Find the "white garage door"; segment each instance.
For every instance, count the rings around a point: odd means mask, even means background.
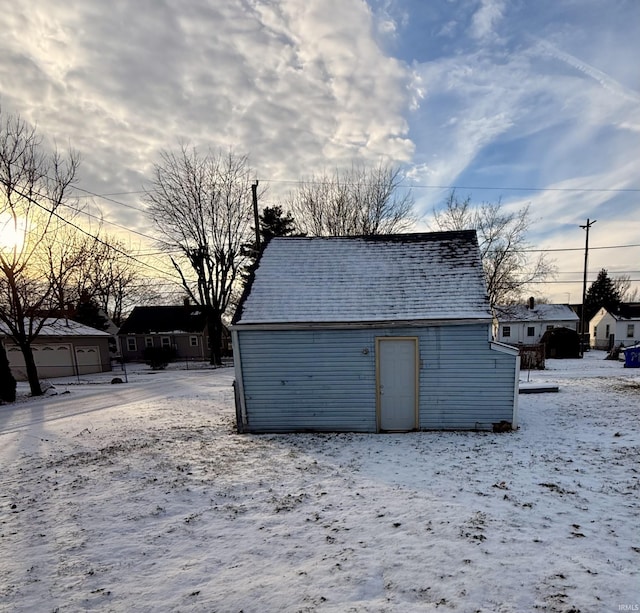
[[[39,378],[51,378],[76,375],[76,364],[78,374],[85,374],[97,372],[102,372],[99,346],[80,346],[75,348],[75,361],[73,353],[73,348],[71,344],[51,343],[52,344],[34,345],[32,348]],[[25,363],[21,350],[16,345],[7,345],[6,352],[12,372],[16,380],[26,380],[27,376]]]
[[[101,365],[100,354],[98,346],[84,346],[80,347],[76,347],[76,358],[79,374],[86,374],[90,373],[101,372]]]

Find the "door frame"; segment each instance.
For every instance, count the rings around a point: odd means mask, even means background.
[[[414,431],[419,429],[419,378],[420,372],[419,349],[419,337],[415,336],[380,336],[375,338],[375,361],[376,377],[375,381],[376,391],[376,430],[378,433],[382,432],[381,425],[381,402],[380,377],[381,373],[380,360],[380,344],[386,341],[413,341],[414,345],[414,369],[415,367],[414,380],[415,387],[414,394],[415,401],[414,414]]]

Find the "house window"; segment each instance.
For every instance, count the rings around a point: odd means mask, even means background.
[[[628,324],[627,327],[627,338],[633,338],[634,336],[634,324]]]
[[[597,325],[596,327],[595,325],[593,334],[594,338],[597,338]]]
[[[196,336],[190,336],[190,346],[195,347],[199,346],[198,345],[198,337]]]
[[[166,337],[161,337],[161,346],[164,348],[169,348],[171,345],[170,337],[168,337],[164,336]]]
[[[503,337],[505,338],[509,338],[511,335],[511,330],[510,326],[504,326],[503,329]]]
[[[605,338],[609,338],[610,334],[610,325],[608,324],[606,325]]]
[[[129,337],[131,338],[127,338],[127,347],[128,351],[137,351],[137,345],[136,338],[134,337]]]
[[[149,348],[153,347],[153,338],[151,337],[145,337],[145,347]]]
[[[527,336],[530,337],[534,337],[535,335],[535,328],[534,326],[531,326],[527,327]]]

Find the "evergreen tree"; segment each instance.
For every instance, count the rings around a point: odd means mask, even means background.
[[[610,311],[614,311],[621,303],[621,299],[613,281],[609,276],[606,269],[601,269],[596,279],[588,289],[586,296],[584,308],[587,316],[587,321],[592,318],[599,309],[603,307]]]
[[[275,237],[297,236],[301,237],[307,235],[297,231],[295,220],[289,212],[285,214],[281,206],[276,205],[272,207],[265,207],[259,216],[260,242],[262,250],[268,241]],[[254,238],[252,242],[244,244],[242,248],[244,253],[250,261],[250,265],[245,267],[243,273],[243,279],[247,281],[251,267],[256,262],[259,252]]]
[[[261,248],[273,237],[293,236],[305,236],[297,233],[294,219],[288,211],[285,216],[283,208],[277,205],[273,207],[265,207],[259,216],[259,225]],[[243,245],[243,251],[253,262],[258,254],[255,238],[252,242]],[[256,228],[252,228],[254,232]]]
[[[275,236],[281,237],[294,235],[296,231],[295,220],[288,211],[285,216],[283,209],[278,205],[273,207],[266,207],[259,216],[259,220],[261,240],[263,244]]]
[[[11,372],[5,350],[3,345],[0,341],[0,402],[14,402],[16,398],[16,381]]]
[[[102,331],[106,330],[108,326],[108,321],[102,313],[96,301],[83,292],[73,317],[72,319],[77,322]]]

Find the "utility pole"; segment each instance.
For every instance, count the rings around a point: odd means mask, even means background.
[[[259,183],[257,179],[256,179],[252,186],[253,209],[254,215],[255,232],[256,242],[256,258],[260,251],[260,231],[259,220],[258,207],[257,188]]]
[[[590,221],[588,218],[586,224],[579,227],[586,230],[585,257],[584,262],[583,289],[582,300],[582,304],[580,322],[580,356],[583,357],[584,353],[584,346],[583,341],[584,337],[585,311],[587,276],[588,257],[589,239],[589,229],[597,220]]]

